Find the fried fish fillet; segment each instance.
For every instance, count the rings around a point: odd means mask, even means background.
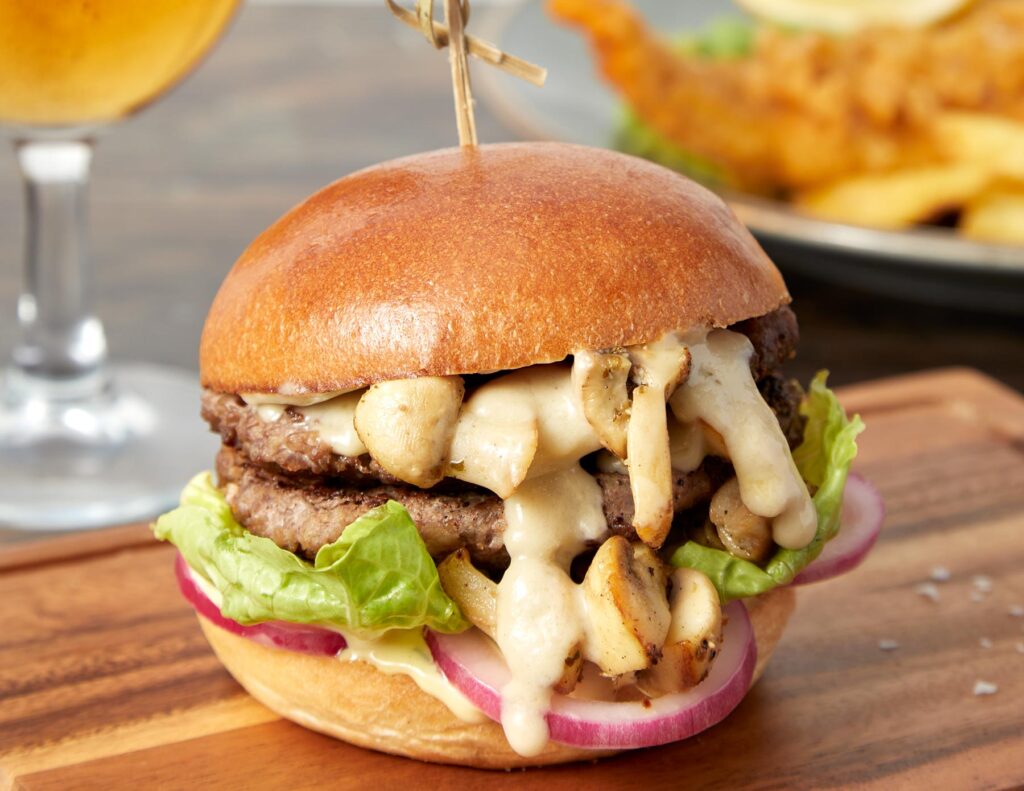
[[[946,111],[980,111],[1024,120],[1024,4],[1018,0],[980,0],[965,13],[943,23],[923,29],[873,29],[845,37],[759,26],[749,57],[716,61],[681,55],[673,44],[653,33],[626,0],[549,0],[549,9],[558,19],[581,28],[590,40],[603,73],[643,121],[682,150],[704,157],[723,169],[730,185],[760,192],[797,190],[832,182],[852,174],[924,165],[943,160],[942,145],[935,140],[933,121]]]

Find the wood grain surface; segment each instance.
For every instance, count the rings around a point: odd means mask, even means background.
[[[957,369],[881,381],[844,389],[841,399],[869,423],[855,467],[875,481],[885,496],[889,514],[879,544],[863,566],[845,577],[800,590],[797,613],[765,676],[726,722],[689,741],[601,762],[506,774],[428,765],[361,750],[285,723],[246,696],[214,659],[172,579],[172,548],[144,540],[139,528],[0,549],[0,789],[187,788],[568,788],[583,783],[592,788],[645,787],[800,788],[850,786],[873,788],[1006,788],[1024,785],[1024,621],[1010,610],[1024,603],[1024,399],[975,372]],[[935,602],[915,591],[938,565],[951,571]],[[974,695],[979,679],[999,685],[993,696]],[[979,591],[977,574],[991,580],[991,592]],[[897,641],[894,650],[880,650],[879,641]]]

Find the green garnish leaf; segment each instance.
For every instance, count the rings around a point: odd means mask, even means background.
[[[407,629],[425,626],[441,632],[459,632],[469,627],[457,606],[442,590],[437,570],[407,510],[394,500],[371,510],[347,526],[338,540],[319,549],[313,564],[277,546],[272,540],[249,533],[234,518],[228,504],[207,473],[194,477],[182,493],[180,506],[157,520],[154,531],[158,539],[173,542],[191,568],[211,583],[222,594],[221,614],[245,625],[269,620],[337,626],[355,633],[370,634],[393,628]]]

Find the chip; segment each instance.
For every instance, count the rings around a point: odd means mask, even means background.
[[[1024,182],[1024,123],[1000,116],[958,112],[960,113],[943,113],[936,118],[933,132],[940,151],[952,161],[966,161],[987,167],[997,176]]]
[[[967,162],[939,165],[857,176],[797,194],[795,204],[803,210],[818,217],[860,225],[892,229],[904,228],[917,223],[929,221],[955,210],[979,196],[993,180],[990,169]]]
[[[980,240],[1012,244],[1024,244],[1024,183],[998,185],[985,191],[967,204],[961,217],[959,228],[965,236]]]

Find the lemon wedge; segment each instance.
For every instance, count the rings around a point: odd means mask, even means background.
[[[853,33],[865,28],[878,26],[903,27],[926,27],[970,6],[974,0],[735,0],[739,5],[754,16],[787,26],[845,34]]]

